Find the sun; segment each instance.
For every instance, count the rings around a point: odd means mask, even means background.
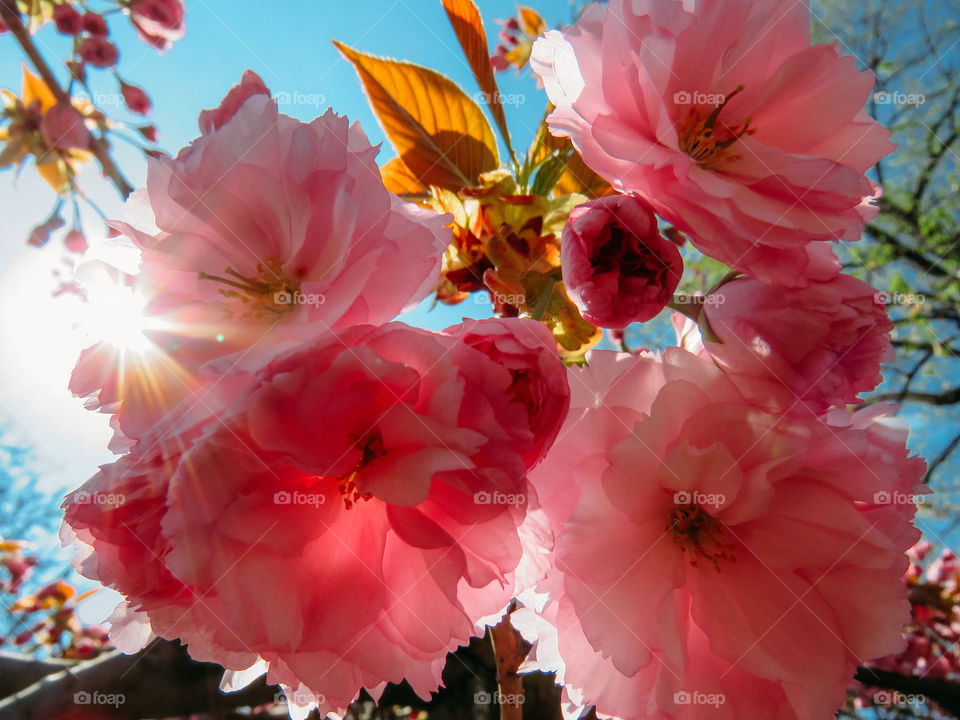
[[[123,281],[126,275],[105,264],[94,261],[90,267],[84,268],[82,283],[85,293],[86,301],[80,322],[82,329],[93,341],[108,343],[122,353],[146,354],[156,349],[148,334],[152,330],[163,330],[164,323],[145,312],[148,298]]]

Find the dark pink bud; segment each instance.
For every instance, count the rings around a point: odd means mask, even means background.
[[[57,5],[54,9],[53,16],[54,22],[58,32],[68,35],[75,35],[83,29],[83,16],[72,6],[68,4]]]
[[[82,40],[78,48],[78,52],[81,58],[87,63],[95,67],[106,68],[114,66],[118,60],[119,52],[116,45],[102,37],[92,35]]]
[[[151,102],[146,92],[142,88],[121,81],[121,92],[125,103],[130,111],[137,114],[145,115],[149,114],[151,107]]]

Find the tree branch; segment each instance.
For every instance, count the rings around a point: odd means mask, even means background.
[[[960,434],[957,434],[953,439],[935,459],[928,465],[927,470],[923,479],[923,484],[928,484],[934,472],[950,455],[960,444]]]
[[[939,145],[939,147],[929,147],[928,161],[922,171],[916,188],[914,192],[914,202],[910,212],[911,216],[916,223],[919,219],[921,202],[931,179],[937,167],[948,150],[960,137],[960,128],[955,128],[946,140],[942,140],[937,134],[945,123],[954,116],[960,101],[960,86],[954,90],[949,106],[936,121],[930,129],[931,136]]]
[[[900,402],[920,402],[936,406],[951,405],[960,402],[960,386],[940,393],[918,392],[911,391],[904,393],[900,391],[896,392],[878,393],[880,394],[870,396],[868,400],[870,404],[878,402],[889,400]]]
[[[15,38],[34,67],[51,91],[59,103],[71,104],[71,98],[60,85],[56,77],[40,53],[23,23],[15,0],[0,0],[0,18]],[[127,198],[135,189],[126,179],[116,165],[109,152],[109,144],[105,137],[92,137],[89,149],[93,153],[100,165],[103,175],[111,181],[122,197]]]
[[[923,356],[910,371],[905,378],[903,386],[900,392],[898,402],[902,402],[910,391],[910,386],[921,369],[931,358],[934,354],[934,349],[931,347],[925,351]]]
[[[263,677],[237,693],[224,694],[218,688],[224,670],[218,665],[193,661],[177,642],[156,641],[139,653],[127,656],[115,651],[66,669],[52,668],[55,664],[28,660],[15,670],[16,657],[4,656],[4,684],[15,685],[47,668],[59,670],[46,676],[0,702],[0,720],[47,720],[77,709],[79,705],[89,705],[101,716],[118,718],[173,717],[230,710],[238,707],[259,705],[274,701],[276,688],[267,686]],[[9,668],[18,680],[12,681],[7,677]]]
[[[873,236],[877,241],[891,246],[898,257],[906,259],[928,274],[940,277],[945,277],[950,274],[939,265],[939,260],[932,260],[919,250],[906,244],[894,234],[872,223],[866,226],[866,232]],[[890,204],[882,206],[882,211],[888,211]]]
[[[71,666],[71,662],[60,660],[43,660],[19,653],[0,651],[0,698],[6,697],[31,685],[46,676],[65,670]]]

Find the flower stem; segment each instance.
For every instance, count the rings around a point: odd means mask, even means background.
[[[49,66],[39,52],[21,18],[15,0],[0,0],[0,17],[17,41],[35,69],[47,85],[59,103],[71,104],[71,98],[63,89]],[[126,199],[133,191],[133,187],[122,174],[109,153],[109,145],[103,137],[93,137],[89,149],[97,159],[105,177],[109,178],[119,193]]]
[[[524,699],[522,677],[518,671],[531,647],[511,624],[510,615],[516,607],[512,603],[510,609],[498,625],[490,629],[490,636],[496,660],[499,695],[500,720],[522,720],[523,715],[522,710]]]

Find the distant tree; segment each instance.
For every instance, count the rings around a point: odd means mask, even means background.
[[[876,88],[867,110],[891,129],[899,150],[876,166],[876,180],[882,188],[879,217],[869,224],[863,241],[842,247],[845,270],[866,280],[882,291],[897,328],[893,337],[898,357],[887,369],[885,382],[871,400],[890,399],[905,403],[904,411],[934,429],[953,427],[951,437],[941,432],[922,433],[923,451],[930,463],[927,480],[937,491],[937,511],[956,518],[960,435],[960,176],[958,170],[960,147],[960,3],[956,0],[815,0],[811,7],[815,40],[836,43],[876,75]]]

